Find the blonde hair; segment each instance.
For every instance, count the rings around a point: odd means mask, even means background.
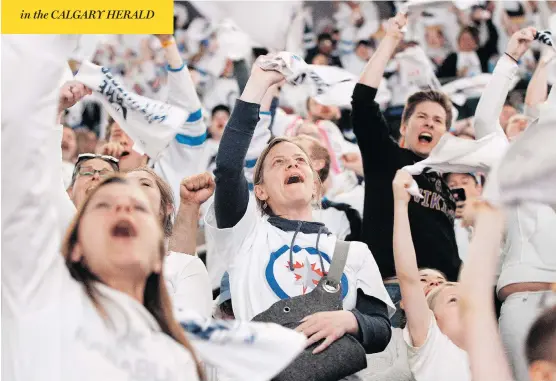
[[[315,170],[312,163],[310,155],[296,142],[290,138],[282,137],[272,139],[261,153],[255,166],[253,180],[254,186],[261,185],[264,183],[264,163],[271,150],[276,146],[282,143],[290,143],[296,146],[304,153],[307,158],[309,166],[317,182],[317,194],[315,198],[317,199],[317,204],[320,205],[320,200],[323,186],[319,175]],[[263,201],[256,197],[257,206],[258,205],[263,214],[272,215],[274,214],[270,207]]]
[[[426,297],[429,309],[432,311],[434,311],[438,297],[441,291],[448,287],[454,287],[459,283],[455,282],[447,282],[438,286],[431,291]]]
[[[161,269],[160,273],[152,273],[147,277],[143,297],[143,305],[154,318],[160,327],[162,332],[169,336],[189,351],[195,363],[199,377],[204,380],[204,374],[191,345],[185,335],[183,330],[174,317],[171,299]],[[99,300],[99,295],[93,284],[95,282],[101,282],[100,278],[91,271],[83,259],[78,262],[71,261],[71,254],[78,242],[80,223],[91,200],[98,191],[106,185],[115,184],[131,184],[124,176],[116,174],[105,179],[91,192],[78,210],[68,230],[62,246],[62,254],[65,259],[65,263],[72,278],[83,285],[86,293],[101,315],[106,318],[106,312]],[[165,257],[166,251],[162,234],[160,234],[161,238],[159,244],[159,254],[161,258]]]

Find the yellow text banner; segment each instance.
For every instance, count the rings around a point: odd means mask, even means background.
[[[20,0],[3,0],[2,5],[2,34],[169,34],[173,33],[173,0],[120,0],[116,1],[112,0],[50,0],[46,1]]]

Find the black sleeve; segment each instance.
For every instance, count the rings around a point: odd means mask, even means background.
[[[477,54],[480,60],[483,72],[488,72],[488,62],[490,58],[498,52],[498,41],[499,35],[497,29],[492,20],[487,20],[486,23],[488,31],[488,39],[486,43],[477,50]]]
[[[356,304],[356,308],[351,311],[355,316],[357,320],[359,328],[359,332],[355,337],[362,345],[365,349],[366,353],[375,353],[382,352],[386,347],[390,341],[391,337],[391,323],[388,314],[388,310],[386,304],[377,298],[364,294],[362,290],[358,289]]]
[[[400,149],[397,143],[391,138],[388,124],[383,115],[378,104],[374,100],[377,93],[377,89],[359,83],[355,86],[352,98],[352,125],[355,136],[362,155],[365,178],[371,179],[376,170],[384,166],[384,162],[393,163],[394,159],[391,157],[398,155]]]
[[[457,77],[457,53],[453,52],[448,55],[439,68],[437,72],[437,78],[446,78]]]
[[[216,184],[215,195],[215,215],[218,228],[229,228],[234,226],[241,220],[248,206],[249,195],[248,184],[244,174],[244,162],[256,126],[259,120],[259,113],[260,105],[246,102],[238,99],[223,134],[216,159],[215,180]]]
[[[242,93],[245,87],[250,75],[250,73],[246,63],[244,59],[239,61],[234,61],[233,65],[234,67],[234,74],[236,78],[238,85],[240,94]]]

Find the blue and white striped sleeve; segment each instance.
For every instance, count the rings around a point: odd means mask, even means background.
[[[176,142],[186,147],[194,147],[203,145],[207,138],[207,128],[204,122],[201,103],[187,67],[184,62],[179,68],[172,68],[167,65],[168,75],[168,96],[167,103],[184,109],[190,113],[179,132],[175,138]]]

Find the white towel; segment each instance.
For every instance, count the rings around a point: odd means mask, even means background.
[[[415,164],[402,168],[414,176],[421,174],[423,171],[445,173],[454,172],[458,173],[481,172],[488,173],[493,166],[497,164],[500,159],[504,154],[509,144],[506,138],[500,134],[492,133],[479,140],[471,140],[459,138],[449,134],[445,134],[431,152],[429,157]],[[407,191],[414,196],[419,196],[417,183],[414,181],[411,188]]]
[[[556,91],[553,87],[547,101],[539,107],[539,119],[525,130],[510,146],[503,158],[492,173],[483,195],[490,203],[510,205],[528,201],[548,204],[556,209],[556,151],[553,146],[556,141]]]
[[[136,94],[125,89],[117,79],[113,77],[109,70],[103,67],[96,65],[84,60],[75,79],[93,90],[96,98],[100,100],[109,113],[120,126],[135,142],[134,149],[139,152],[143,152],[155,159],[159,154],[178,133],[178,129],[184,125],[190,113],[185,110],[160,101],[156,101]]]
[[[304,349],[306,341],[305,336],[292,330],[273,324],[232,320],[227,321],[208,319],[203,318],[191,312],[184,311],[177,313],[177,318],[186,333],[201,361],[216,368],[227,376],[238,380],[265,381],[270,379],[283,369]]]
[[[308,92],[307,97],[313,97],[320,104],[345,108],[351,107],[351,98],[353,91],[358,79],[355,75],[343,69],[331,66],[313,65],[309,65],[300,57],[289,52],[281,52],[275,55],[270,55],[268,60],[259,62],[259,66],[264,70],[273,70],[282,73],[290,84],[297,86],[307,85]]]

